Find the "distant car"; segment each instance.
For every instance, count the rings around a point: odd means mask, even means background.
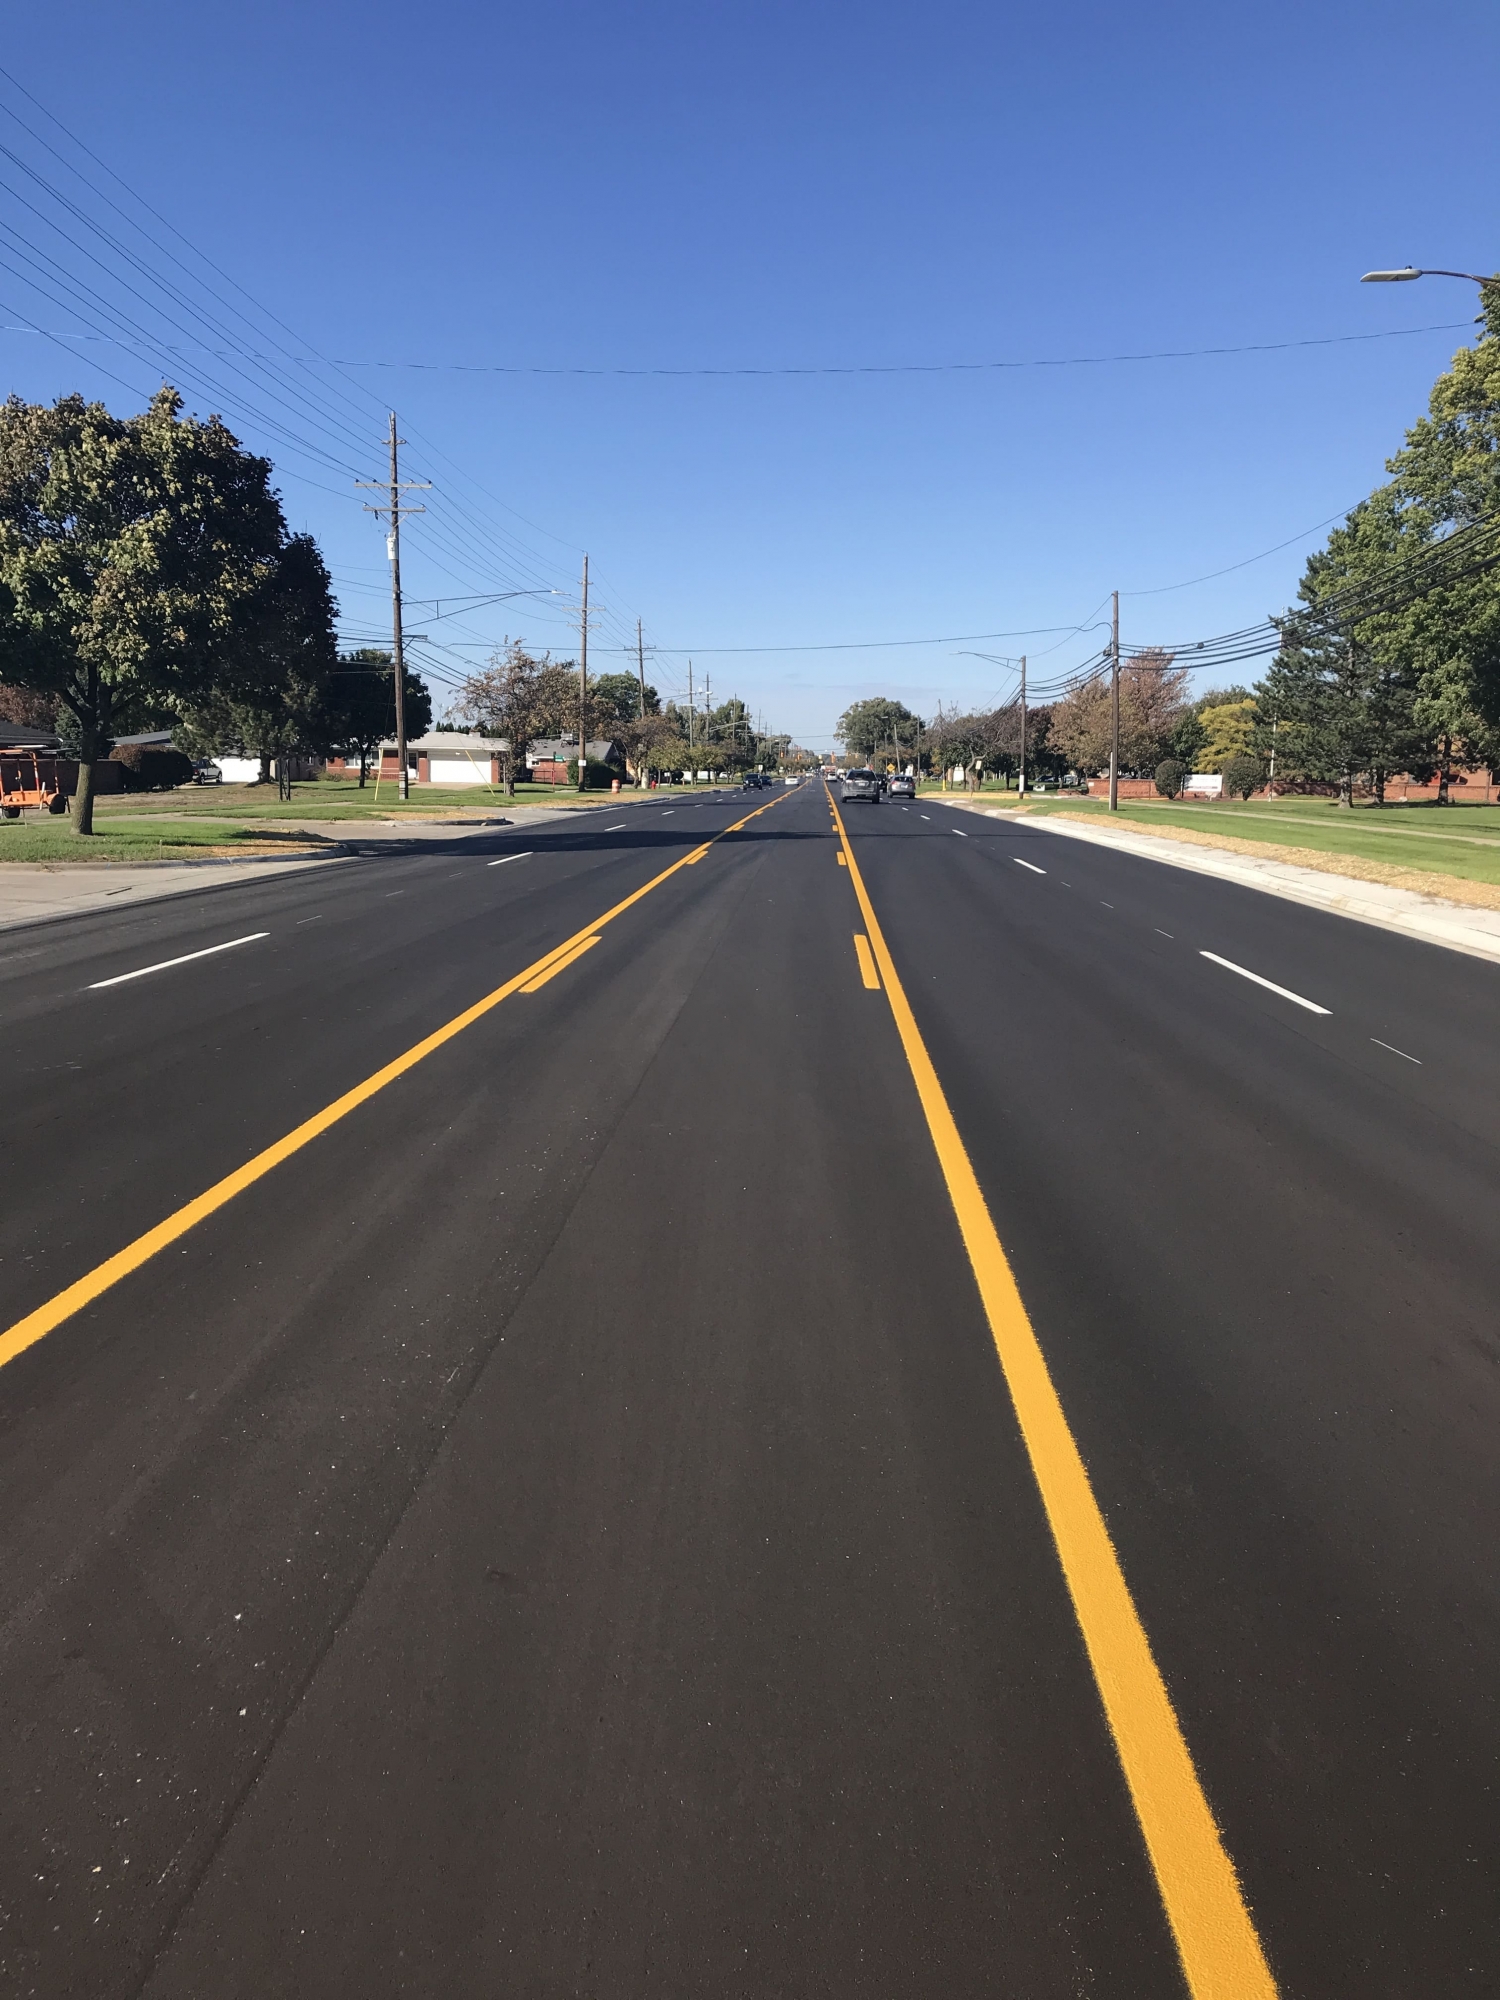
[[[196,784],[222,784],[222,771],[216,763],[209,759],[194,760],[192,782]]]
[[[863,801],[877,804],[880,800],[882,788],[880,779],[872,769],[845,771],[842,782],[842,798],[844,802]]]
[[[799,780],[795,774],[786,774],[783,780],[784,786],[794,786],[798,784]]]
[[[887,788],[889,795],[893,798],[897,797],[916,798],[916,784],[913,777],[897,774],[889,780]]]

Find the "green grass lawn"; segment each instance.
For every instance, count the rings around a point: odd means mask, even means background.
[[[508,799],[502,788],[471,786],[413,786],[411,799],[403,805],[393,782],[383,781],[377,794],[373,780],[363,788],[351,780],[324,779],[295,785],[290,803],[278,799],[274,785],[183,786],[166,793],[111,795],[95,800],[96,824],[114,825],[140,817],[162,820],[183,815],[227,822],[249,819],[268,822],[412,817],[435,818],[504,814],[511,805],[565,807],[606,805],[612,796],[605,790],[579,794],[574,789],[518,783],[514,800]],[[672,787],[673,792],[706,792],[713,787]],[[626,787],[622,797],[639,796],[632,787]]]
[[[66,819],[43,815],[29,815],[18,821],[0,821],[0,862],[140,862],[193,858],[213,849],[241,847],[251,850],[283,846],[292,851],[315,843],[322,837],[204,821],[153,822],[120,816],[113,823],[96,821],[99,830],[89,839],[74,835]]]
[[[1276,800],[1189,805],[1124,802],[1112,816],[1102,802],[1059,801],[1033,805],[1032,812],[1081,811],[1097,818],[1164,829],[1179,826],[1212,837],[1218,835],[1349,856],[1486,883],[1500,883],[1500,806],[1454,805],[1444,808],[1429,804],[1380,808],[1362,804],[1347,810],[1326,799],[1282,798]]]

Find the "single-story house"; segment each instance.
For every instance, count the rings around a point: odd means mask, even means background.
[[[458,731],[436,730],[407,741],[409,780],[421,784],[490,786],[503,782],[503,757],[509,746],[506,739]],[[397,748],[393,741],[382,744],[370,767],[384,780],[395,780],[398,775]],[[330,758],[326,767],[332,776],[358,775],[359,758]]]
[[[56,752],[60,747],[61,739],[55,731],[33,726],[0,722],[0,748],[8,749]]]
[[[525,761],[529,777],[535,782],[562,784],[568,781],[567,763],[577,758],[577,737],[565,735],[555,739],[537,739],[530,744]],[[607,765],[621,778],[625,775],[626,761],[622,746],[615,739],[592,739],[587,743],[586,752],[589,763]]]

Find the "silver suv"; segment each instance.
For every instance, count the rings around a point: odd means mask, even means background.
[[[881,780],[872,769],[862,769],[845,772],[842,783],[842,802],[861,801],[879,803],[882,790]]]

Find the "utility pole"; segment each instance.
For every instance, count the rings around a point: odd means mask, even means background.
[[[1112,812],[1118,811],[1119,717],[1119,683],[1120,661],[1119,618],[1119,594],[1117,590],[1113,594],[1111,655],[1111,744],[1109,774],[1108,809]]]
[[[692,755],[694,744],[694,733],[695,699],[692,661],[688,661],[689,691],[689,713],[688,717],[689,727],[688,731],[690,756]]]
[[[644,725],[647,711],[646,704],[646,689],[644,677],[642,623],[638,617],[637,630],[638,671],[641,721]],[[646,748],[643,735],[639,753],[638,778],[638,788],[644,788],[647,782],[646,773]]]
[[[710,746],[710,731],[712,711],[711,694],[711,677],[707,669],[705,675],[705,715],[704,754],[707,759]]]
[[[387,543],[392,575],[394,700],[400,799],[409,800],[409,778],[404,709],[404,649],[399,537],[401,517],[426,510],[423,505],[401,506],[400,497],[403,490],[430,489],[431,482],[403,482],[399,479],[398,446],[405,441],[398,438],[395,412],[391,412],[389,422],[389,507],[382,507],[364,503],[365,510],[377,515],[388,514],[391,522]],[[384,482],[357,481],[357,488],[380,488]]]
[[[586,761],[587,658],[589,570],[587,553],[583,558],[581,598],[580,682],[578,764],[577,790],[581,793],[586,789]]]
[[[1024,798],[1026,787],[1026,754],[1027,704],[1026,685],[1027,663],[1026,656],[1021,656],[1020,667],[1020,717],[1021,729],[1020,740],[1019,795]]]

